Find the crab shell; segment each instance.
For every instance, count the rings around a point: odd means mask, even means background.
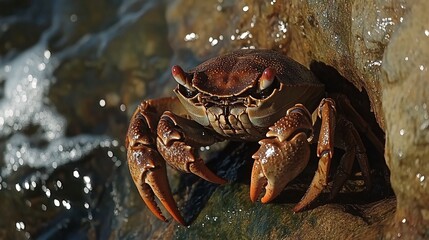
[[[192,70],[180,74],[179,79],[175,76],[179,83],[178,87],[174,91],[192,119],[196,121],[203,126],[213,129],[220,134],[228,138],[252,141],[258,140],[265,136],[268,127],[285,115],[286,111],[298,102],[303,104],[311,112],[317,107],[324,92],[324,86],[308,69],[291,59],[275,51],[259,50],[241,50],[229,55],[213,58],[201,64]],[[268,85],[274,85],[268,93],[262,94],[261,85]]]

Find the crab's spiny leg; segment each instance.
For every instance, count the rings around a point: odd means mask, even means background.
[[[309,187],[307,191],[303,197],[293,209],[294,212],[298,212],[302,210],[309,205],[312,201],[318,197],[327,184],[327,175],[329,170],[331,157],[330,159],[328,152],[326,153],[320,157],[318,165],[318,168]]]
[[[365,135],[371,142],[377,150],[379,154],[384,155],[384,145],[371,129],[371,128],[367,122],[357,111],[352,105],[348,97],[342,94],[337,94],[335,97],[335,101],[340,112],[348,117],[346,118],[351,121],[356,129]]]
[[[335,104],[333,100],[329,98],[324,98],[321,102],[318,108],[318,116],[322,119],[318,143],[317,148],[317,156],[320,157],[324,154],[328,154],[331,159],[333,155],[334,143],[335,127],[336,123],[335,116],[336,113]]]
[[[333,186],[330,195],[330,199],[334,198],[341,189],[345,182],[348,178],[352,170],[353,164],[355,159],[357,159],[361,169],[365,184],[368,189],[371,187],[371,182],[369,170],[369,165],[367,156],[365,148],[363,144],[357,131],[352,123],[343,117],[339,116],[337,123],[337,132],[341,134],[341,138],[336,138],[341,142],[340,147],[345,150],[345,152],[341,159],[340,164],[335,175],[333,182]]]
[[[300,211],[311,203],[320,194],[327,184],[327,179],[329,174],[329,170],[334,147],[335,119],[336,110],[335,109],[335,104],[333,100],[328,98],[324,98],[321,102],[318,109],[318,114],[321,119],[321,128],[318,143],[317,150],[317,154],[320,158],[319,160],[318,167],[311,183],[306,193],[300,201],[294,208],[293,211],[296,212]]]

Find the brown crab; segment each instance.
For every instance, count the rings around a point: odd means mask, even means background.
[[[172,67],[172,74],[178,85],[174,91],[177,97],[148,100],[143,101],[138,107],[131,119],[126,139],[128,162],[132,177],[143,200],[155,216],[162,220],[166,221],[155,200],[155,195],[175,220],[185,225],[185,221],[179,212],[168,183],[165,162],[174,168],[181,171],[193,173],[208,181],[222,185],[227,182],[207,168],[202,159],[198,157],[196,149],[226,140],[259,141],[260,149],[253,155],[254,161],[251,177],[250,198],[254,203],[265,188],[261,202],[266,203],[278,196],[288,183],[304,170],[310,158],[310,143],[317,143],[317,154],[320,158],[317,171],[306,193],[293,210],[299,211],[306,207],[318,196],[328,183],[328,171],[335,147],[346,150],[340,161],[339,169],[333,180],[331,195],[335,196],[346,181],[355,159],[359,162],[366,185],[370,185],[368,162],[364,146],[354,125],[342,115],[336,112],[336,104],[348,108],[359,128],[365,128],[364,122],[344,98],[329,98],[325,98],[324,86],[310,71],[300,64],[277,52],[269,50],[239,50],[230,54],[210,59],[187,73],[178,66]]]

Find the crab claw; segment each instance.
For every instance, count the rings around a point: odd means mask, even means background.
[[[171,166],[181,171],[194,174],[210,182],[218,184],[225,184],[227,181],[213,173],[204,163],[202,159],[197,157],[195,146],[199,144],[212,145],[217,139],[207,133],[206,133],[204,128],[187,119],[177,116],[172,113],[167,111],[162,116],[158,124],[157,131],[158,135],[157,140],[157,149],[162,156],[169,164]]]
[[[165,145],[163,141],[159,137],[157,140],[157,146],[159,151],[166,160],[169,161],[171,166],[181,171],[185,172],[192,173],[210,182],[218,184],[225,184],[227,181],[214,173],[206,166],[201,158],[195,159],[195,150],[189,146],[185,143],[180,141],[175,141],[169,145]]]
[[[289,141],[285,141],[281,142],[277,139],[264,139],[259,142],[261,146],[257,152],[252,156],[255,160],[252,171],[250,190],[250,197],[253,202],[255,202],[265,187],[265,194],[260,201],[263,203],[267,203],[277,197],[290,181],[294,179],[297,175],[301,173],[308,163],[310,152],[306,134],[301,132],[297,134]]]
[[[198,176],[208,181],[213,183],[222,185],[227,183],[227,180],[224,179],[218,176],[214,173],[205,165],[203,160],[201,158],[189,164],[189,171]]]
[[[186,226],[186,224],[179,211],[170,189],[167,177],[165,162],[157,152],[148,146],[142,145],[128,150],[128,158],[129,168],[134,182],[140,195],[150,210],[156,217],[163,221],[168,221],[163,215],[155,200],[155,196],[159,199],[161,203],[176,221]]]
[[[250,198],[252,202],[256,202],[261,194],[263,189],[267,184],[267,180],[262,170],[261,164],[259,160],[260,159],[254,160],[254,164],[252,170],[251,179],[250,194]],[[255,158],[255,154],[253,157]]]
[[[251,157],[255,159],[252,172],[250,190],[250,198],[254,203],[265,188],[265,194],[260,201],[265,204],[277,197],[287,184],[303,171],[307,164],[310,156],[309,140],[312,136],[311,116],[305,107],[300,104],[298,104],[288,110],[286,116],[277,121],[269,130],[266,134],[267,138],[259,141],[260,147],[258,151]]]

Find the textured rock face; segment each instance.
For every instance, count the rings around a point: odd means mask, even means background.
[[[429,84],[429,19],[426,11],[429,7],[428,1],[420,1],[420,3],[409,7],[402,24],[397,29],[384,53],[382,69],[383,76],[381,84],[383,92],[382,103],[386,125],[386,158],[392,173],[392,184],[398,200],[398,206],[394,225],[391,230],[391,235],[412,235],[429,237],[429,188],[428,184],[429,168]]]
[[[308,67],[312,61],[321,62],[334,68],[358,89],[367,91],[378,124],[386,132],[386,146],[385,153],[386,161],[391,171],[391,182],[397,198],[397,209],[391,230],[386,230],[387,237],[393,238],[402,236],[415,237],[428,237],[429,213],[427,205],[429,201],[428,176],[429,132],[428,101],[429,87],[428,83],[429,49],[429,17],[425,12],[429,7],[426,1],[344,1],[340,3],[333,3],[329,1],[310,1],[290,1],[286,3],[273,1],[242,1],[237,4],[227,1],[215,1],[203,4],[196,1],[178,1],[169,9],[168,20],[172,26],[171,41],[174,48],[191,48],[197,55],[204,56],[243,47],[268,48],[280,50]],[[186,15],[181,14],[187,8]],[[213,17],[207,19],[206,14]]]
[[[384,128],[384,117],[381,106],[380,69],[385,48],[389,42],[392,34],[404,18],[403,16],[408,6],[404,3],[373,1],[369,4],[364,1],[350,1],[336,4],[320,1],[291,1],[287,3],[255,1],[238,4],[228,4],[227,0],[220,3],[201,3],[189,1],[180,1],[171,8],[167,17],[172,28],[170,32],[172,46],[177,49],[183,47],[190,48],[199,56],[216,55],[212,52],[222,52],[244,47],[278,49],[303,64],[309,66],[312,61],[319,61],[333,67],[360,90],[365,89],[368,93],[379,124]],[[185,8],[198,9],[185,15],[181,14]],[[203,17],[210,13],[211,18]]]

